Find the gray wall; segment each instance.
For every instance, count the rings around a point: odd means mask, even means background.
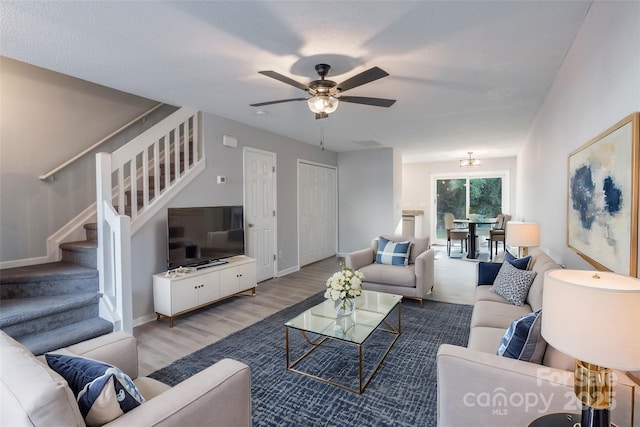
[[[155,106],[157,102],[101,86],[0,56],[0,174],[0,262],[46,256],[46,239],[95,201],[95,152],[90,153],[57,174],[53,182],[41,182],[38,177],[56,167],[140,114]],[[164,107],[151,115],[145,123],[140,122],[102,146],[99,151],[112,151],[172,111],[174,107]]]
[[[330,151],[322,151],[320,147],[300,142],[237,122],[209,114],[203,114],[202,125],[207,168],[189,186],[184,192],[169,202],[168,207],[206,206],[219,205],[243,205],[243,147],[251,147],[276,153],[277,177],[277,205],[278,251],[283,251],[283,256],[278,262],[278,271],[290,271],[298,268],[297,195],[297,158],[337,166],[337,154]],[[166,216],[166,209],[163,209],[137,233],[132,238],[133,268],[134,318],[141,322],[153,315],[152,275],[166,270],[166,249],[167,245]],[[222,146],[222,135],[231,135],[240,141],[237,149]],[[217,184],[217,175],[227,176],[227,184]]]
[[[46,255],[46,239],[95,201],[95,154],[91,153],[58,175],[54,182],[41,182],[37,177],[66,160],[136,116],[154,106],[156,102],[6,58],[0,58],[0,79],[2,98],[0,116],[0,261],[22,260]],[[278,264],[279,271],[294,270],[298,267],[297,238],[297,160],[301,159],[333,165],[337,165],[336,153],[216,116],[204,113],[202,122],[206,160],[206,170],[197,177],[184,192],[169,202],[169,206],[198,206],[243,204],[243,145],[277,153],[278,250],[284,253]],[[166,209],[163,209],[134,236],[132,242],[134,318],[151,318],[153,314],[152,274],[166,270]],[[113,151],[175,109],[167,106],[102,147],[98,151]],[[224,133],[238,138],[240,147],[234,149],[221,146]],[[221,186],[216,183],[216,175],[226,175],[227,183]]]
[[[398,170],[401,166],[399,153],[395,149],[385,148],[362,151],[338,153],[338,170],[339,192],[338,200],[339,212],[339,253],[343,254],[370,246],[371,240],[381,234],[390,234],[394,233],[401,220],[401,170]]]
[[[594,2],[562,65],[526,139],[524,147],[518,157],[517,201],[516,214],[541,224],[541,245],[546,248],[555,259],[570,268],[593,269],[566,246],[567,172],[567,158],[570,153],[634,111],[640,111],[640,52],[635,41],[640,40],[640,2]]]

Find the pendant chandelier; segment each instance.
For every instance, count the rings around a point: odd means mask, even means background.
[[[474,152],[468,152],[468,158],[462,159],[459,161],[460,167],[478,167],[481,165],[481,161],[478,159],[472,157],[473,153]]]

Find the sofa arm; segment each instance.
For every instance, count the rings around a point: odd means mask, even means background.
[[[138,378],[138,364],[137,341],[135,337],[125,332],[115,332],[104,335],[69,346],[65,350],[72,354],[98,360],[116,366],[133,379]]]
[[[229,359],[224,359],[189,378],[158,396],[147,401],[143,404],[106,425],[111,427],[148,426],[208,426],[247,427],[251,425],[251,387],[250,370],[248,366],[240,362]]]
[[[433,289],[435,281],[434,265],[435,255],[435,248],[430,249],[425,251],[416,258],[415,264],[416,286],[416,291],[418,296],[425,297]]]
[[[502,425],[525,426],[546,413],[557,412],[579,412],[573,393],[573,374],[567,371],[559,370],[461,347],[444,344],[440,346],[437,357],[438,425],[442,427],[470,425]]]
[[[372,248],[368,248],[350,253],[345,256],[345,262],[346,266],[354,270],[356,270],[360,268],[373,263],[375,259],[375,255]]]
[[[455,427],[469,425],[502,425],[525,426],[545,414],[556,412],[580,413],[581,405],[576,398],[573,388],[573,372],[530,363],[462,347],[444,344],[439,347],[437,361],[438,427]],[[617,425],[631,425],[632,390],[627,383],[629,379],[621,373],[614,383],[614,396],[616,409],[612,411],[612,421]]]

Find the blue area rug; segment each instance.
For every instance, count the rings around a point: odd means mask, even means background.
[[[422,310],[416,301],[407,300],[402,303],[402,333],[362,395],[285,370],[285,322],[324,299],[322,292],[303,301],[183,358],[151,374],[151,377],[170,385],[178,383],[224,358],[236,359],[250,366],[252,378],[252,408],[253,426],[330,426],[338,425],[361,426],[436,426],[437,413],[436,372],[436,354],[440,344],[446,343],[465,346],[467,344],[472,306],[451,304],[425,300]],[[334,341],[329,341],[311,354],[299,368],[306,371],[310,370],[343,383],[357,381],[357,347]],[[365,378],[370,373],[392,338],[390,334],[374,333],[365,344],[364,359]],[[290,349],[300,354],[305,342],[298,331],[290,330]],[[396,323],[397,315],[395,311],[388,317],[392,324]]]

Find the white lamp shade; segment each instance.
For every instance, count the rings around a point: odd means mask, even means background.
[[[640,370],[640,280],[630,277],[608,272],[597,272],[597,279],[594,271],[557,269],[545,273],[543,296],[542,325],[542,335],[548,343],[557,349],[579,360],[604,367],[623,370]]]
[[[540,242],[540,228],[538,223],[532,223],[513,221],[508,221],[506,228],[506,243],[512,246],[523,247],[528,247],[539,246]]]

